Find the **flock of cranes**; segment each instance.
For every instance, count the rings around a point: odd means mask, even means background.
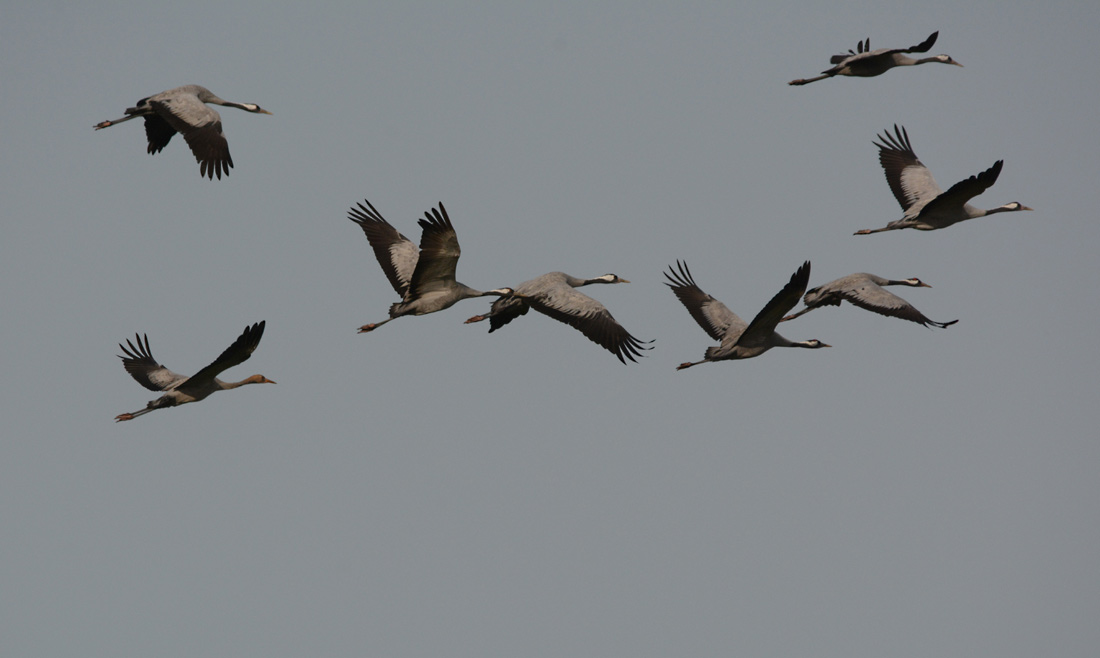
[[[453,223],[441,202],[417,220],[421,230],[419,246],[393,227],[367,199],[349,209],[348,218],[361,228],[385,276],[401,300],[390,305],[387,318],[360,326],[359,333],[371,332],[394,319],[442,311],[465,299],[495,297],[488,312],[468,318],[466,324],[488,320],[490,334],[532,309],[572,327],[626,364],[644,355],[653,342],[640,340],[619,324],[603,304],[577,289],[588,285],[630,283],[613,273],[585,279],[554,271],[517,285],[481,291],[456,281],[456,269],[461,252]],[[697,285],[686,263],[678,260],[665,274],[667,286],[705,332],[720,344],[706,348],[703,360],[680,363],[677,371],[708,362],[754,358],[775,347],[825,348],[831,346],[817,339],[792,341],[779,334],[775,328],[814,309],[846,301],[863,309],[930,327],[945,328],[958,321],[933,322],[908,302],[883,287],[887,286],[931,287],[916,278],[896,280],[859,272],[808,290],[811,266],[807,260],[773,298],[747,323]],[[857,235],[909,228],[926,231],[945,228],[965,220],[1002,212],[1033,210],[1015,201],[986,211],[968,203],[995,183],[1004,163],[999,160],[987,170],[942,190],[914,153],[906,129],[894,125],[894,133],[878,134],[879,160],[892,193],[901,205],[905,216],[881,228],[856,231]],[[272,114],[254,104],[225,101],[203,87],[190,84],[147,97],[126,110],[123,118],[94,125],[97,130],[143,116],[150,155],[161,151],[177,131],[183,135],[200,165],[200,176],[220,179],[233,165],[218,113],[205,104],[233,107],[253,113]],[[164,394],[139,411],[117,415],[116,421],[130,420],[154,410],[202,400],[215,392],[256,383],[276,383],[259,374],[236,383],[219,380],[218,374],[247,360],[263,338],[264,321],[250,326],[216,360],[191,377],[176,374],[153,359],[147,336],[121,346],[124,369],[143,386]],[[936,31],[920,44],[907,48],[870,50],[869,39],[858,44],[856,50],[830,59],[834,66],[815,78],[792,80],[789,85],[801,85],[835,76],[874,77],[896,67],[937,62],[962,66],[945,54],[915,60],[905,54],[927,52],[939,37]],[[791,315],[801,299],[805,308]]]

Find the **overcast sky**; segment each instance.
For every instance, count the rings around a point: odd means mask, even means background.
[[[1095,2],[776,3],[722,3],[396,3],[182,2],[10,3],[0,10],[3,366],[0,382],[0,654],[55,657],[290,656],[833,656],[1093,656],[1100,643],[1100,440],[1097,173],[1100,166]],[[395,296],[347,208],[367,197],[405,235],[418,239],[415,219],[443,200],[464,248],[458,279],[481,290],[515,284],[555,269],[586,278],[614,272],[632,283],[588,290],[653,351],[627,367],[569,327],[533,312],[494,334],[462,320],[489,308],[479,299],[431,316],[399,319],[365,336],[356,327],[383,319]],[[785,337],[829,342],[828,350],[775,349],[759,358],[674,371],[713,344],[662,283],[662,270],[683,258],[701,287],[748,320],[810,259],[814,286],[859,270],[933,285],[900,293],[931,319],[959,323],[936,331],[846,306],[818,310],[782,327]],[[897,122],[943,187],[1005,161],[998,183],[974,202],[985,209],[1018,200],[1036,212],[999,214],[939,231],[851,235],[901,217],[871,141]],[[190,82],[273,111],[273,117],[220,108],[236,167],[221,181],[207,181],[181,138],[149,157],[140,120],[94,132],[143,97]],[[116,425],[112,418],[156,398],[124,373],[116,344],[143,332],[159,362],[188,375],[209,363],[250,323],[268,321],[260,348],[226,380],[261,373],[274,380]],[[932,54],[948,53],[966,68],[930,64],[869,79],[833,79],[791,88],[867,36],[873,48],[916,45],[939,29]]]

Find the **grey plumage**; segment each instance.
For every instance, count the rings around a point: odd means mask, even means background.
[[[884,286],[903,285],[914,287],[932,287],[915,277],[903,280],[893,280],[868,273],[854,273],[807,291],[803,298],[806,308],[794,314],[785,317],[780,321],[789,321],[819,307],[832,305],[840,307],[842,301],[847,301],[856,306],[883,315],[911,321],[927,327],[933,326],[944,328],[959,321],[937,322],[929,319],[907,301],[885,289]]]
[[[1002,169],[1003,161],[998,159],[990,169],[955,184],[944,193],[936,183],[930,171],[914,154],[906,129],[894,125],[894,136],[887,132],[878,136],[881,142],[873,142],[879,149],[879,160],[891,190],[905,213],[902,219],[890,222],[884,228],[859,230],[854,235],[861,235],[908,228],[926,231],[944,228],[965,220],[1003,212],[1033,210],[1016,201],[986,211],[969,204],[969,200],[985,191],[995,183]]]
[[[127,339],[127,346],[119,345],[126,356],[121,356],[125,370],[140,384],[151,391],[166,391],[165,395],[148,403],[145,409],[117,416],[116,421],[130,420],[154,410],[202,400],[217,391],[227,390],[254,383],[276,383],[261,375],[254,375],[239,382],[225,382],[217,378],[218,374],[247,360],[257,347],[265,329],[265,320],[246,328],[239,338],[213,362],[190,377],[175,373],[157,362],[152,356],[147,336],[135,335],[136,345]]]
[[[219,180],[224,172],[227,176],[233,164],[218,112],[206,105],[206,103],[238,108],[253,113],[272,114],[254,104],[225,101],[200,85],[187,85],[165,91],[138,101],[135,106],[127,109],[123,118],[99,123],[94,128],[98,130],[118,124],[140,116],[144,118],[148,142],[147,153],[154,154],[160,152],[177,132],[183,135],[200,165],[200,176],[205,176],[212,180],[216,174]]]
[[[870,51],[869,39],[858,43],[856,51],[849,50],[847,54],[834,55],[829,62],[835,66],[824,71],[818,77],[792,80],[787,84],[799,86],[838,75],[856,77],[872,77],[877,76],[892,68],[900,66],[911,66],[934,62],[963,66],[947,55],[939,55],[918,59],[907,57],[905,53],[923,53],[928,51],[934,44],[938,36],[938,31],[933,33],[923,43],[907,48],[881,49]]]
[[[479,291],[459,282],[455,278],[457,264],[461,251],[454,228],[442,203],[417,221],[423,230],[419,248],[387,222],[368,200],[364,200],[365,205],[359,204],[349,210],[349,219],[358,224],[366,236],[384,273],[402,300],[391,305],[388,319],[361,326],[358,333],[369,332],[397,317],[408,315],[422,315],[443,310],[464,299],[505,294],[503,290]]]
[[[614,274],[608,274],[591,279],[582,279],[560,272],[551,272],[525,282],[514,288],[511,294],[503,296],[493,303],[489,313],[472,317],[466,323],[476,322],[489,319],[491,333],[527,312],[530,308],[575,328],[591,340],[611,352],[625,364],[625,358],[635,362],[637,357],[643,356],[641,350],[650,349],[645,342],[638,340],[616,321],[603,304],[575,289],[592,284],[630,283]]]
[[[707,347],[703,361],[680,363],[677,370],[712,361],[747,359],[758,356],[774,347],[799,347],[815,349],[830,346],[816,339],[805,341],[790,341],[774,331],[782,317],[796,305],[806,290],[810,272],[810,264],[807,260],[792,276],[783,289],[772,298],[750,323],[746,323],[721,302],[703,291],[695,282],[685,262],[677,261],[677,268],[670,266],[666,283],[699,325],[711,338],[721,342],[718,346]]]

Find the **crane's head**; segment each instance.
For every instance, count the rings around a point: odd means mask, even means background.
[[[812,339],[797,344],[800,346],[811,349],[815,349],[831,347],[831,345],[824,343],[817,339]]]
[[[240,109],[243,109],[249,112],[256,113],[272,115],[273,113],[264,109],[259,106],[255,104],[247,103],[240,103]]]
[[[931,286],[923,282],[919,278],[913,277],[908,279],[902,280],[906,285],[914,287],[926,287],[931,288]]]
[[[963,65],[954,60],[951,56],[944,54],[939,55],[935,55],[932,59],[941,63],[949,64],[957,66],[962,67]]]
[[[625,283],[630,283],[630,281],[611,273],[600,276],[589,281],[592,283],[606,283],[610,284]]]
[[[256,374],[249,377],[244,383],[253,384],[262,383],[273,384],[277,383],[271,380],[260,374]]]
[[[514,289],[509,287],[504,287],[496,289],[490,290],[485,292],[484,296],[494,295],[502,297],[510,296],[514,294]]]
[[[1018,202],[1011,202],[1002,207],[1007,211],[1032,211],[1033,209],[1022,204]]]

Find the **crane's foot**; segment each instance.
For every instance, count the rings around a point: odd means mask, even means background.
[[[114,125],[112,121],[104,121],[95,125],[93,129],[99,130]]]
[[[480,315],[477,315],[465,320],[464,324],[479,322],[484,320],[488,318],[488,315],[484,314]]]
[[[361,326],[356,333],[365,333],[370,332],[377,328],[379,325],[375,323],[365,325]]]
[[[875,231],[873,231],[869,229],[865,229],[857,231],[852,235],[863,235],[870,234]]]
[[[132,413],[124,413],[119,415],[115,417],[116,422],[131,420],[135,417]]]
[[[696,363],[692,362],[685,362],[677,366],[676,370],[680,370],[688,368],[694,365],[696,365]]]

